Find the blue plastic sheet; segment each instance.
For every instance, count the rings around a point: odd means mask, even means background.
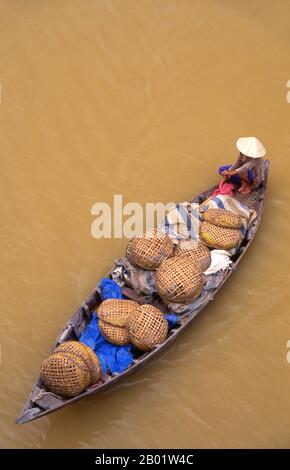
[[[178,316],[174,314],[166,314],[165,317],[168,323],[169,330],[170,329],[171,329],[175,327],[178,321]]]
[[[121,287],[113,280],[108,278],[103,278],[100,283],[99,287],[101,291],[101,295],[103,300],[110,299],[112,298],[119,299],[123,298],[122,291]]]
[[[103,337],[99,329],[98,320],[97,316],[93,314],[93,318],[80,337],[80,341],[87,345],[95,351],[100,361],[103,373],[107,373],[109,369],[112,373],[116,372],[120,373],[127,369],[134,359],[131,353],[131,345],[119,346],[112,344]]]
[[[111,343],[105,338],[102,335],[99,328],[97,316],[94,313],[92,319],[85,329],[80,338],[81,341],[95,351],[100,361],[103,373],[110,371],[113,373],[117,372],[120,373],[127,369],[134,359],[131,351],[132,345],[118,346]],[[121,287],[114,281],[104,277],[99,285],[102,299],[104,300],[112,298],[123,298]],[[168,320],[169,329],[173,328],[176,324],[178,320],[178,316],[169,314],[164,316]]]

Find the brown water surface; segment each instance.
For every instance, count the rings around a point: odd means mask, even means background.
[[[290,0],[250,0],[87,0],[32,1],[0,0],[0,71],[1,93],[0,118],[1,189],[0,208],[2,220],[0,278],[1,330],[0,447],[78,447],[289,447],[290,393],[290,365],[286,360],[286,344],[290,336],[289,238],[290,105],[286,99],[286,84],[290,76]],[[185,200],[216,182],[216,167],[236,158],[235,141],[240,135],[256,135],[265,143],[271,163],[269,190],[264,220],[256,239],[237,272],[195,324],[152,364],[108,393],[91,398],[39,421],[23,426],[13,424],[38,374],[40,361],[45,357],[61,327],[126,246],[126,239],[94,240],[91,235],[91,206],[98,201],[112,202],[114,194],[122,194],[125,202],[173,201]]]

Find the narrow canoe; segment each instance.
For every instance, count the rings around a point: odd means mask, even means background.
[[[263,214],[267,186],[267,182],[269,166],[269,161],[265,161],[265,182],[261,187],[246,196],[236,193],[235,197],[241,202],[257,212],[257,217],[250,226],[238,252],[235,256],[231,268],[224,272],[221,281],[215,289],[211,292],[207,292],[200,294],[205,296],[202,306],[190,313],[182,315],[178,323],[169,333],[168,337],[162,344],[158,345],[152,350],[141,355],[135,359],[128,369],[118,375],[118,373],[103,375],[100,381],[86,389],[82,394],[70,399],[63,399],[45,391],[43,388],[40,377],[37,380],[19,417],[16,422],[20,425],[39,418],[82,399],[88,396],[96,394],[114,385],[122,380],[130,374],[144,366],[178,337],[193,321],[213,298],[233,272],[235,271],[239,263],[249,247],[256,233]],[[100,292],[97,287],[88,297],[65,326],[59,335],[52,349],[61,343],[68,340],[77,340],[87,324],[89,323],[92,314],[101,302]],[[192,201],[201,204],[211,196],[216,187],[215,186],[195,197]],[[132,289],[126,288],[122,290],[126,296],[135,300],[141,300]]]

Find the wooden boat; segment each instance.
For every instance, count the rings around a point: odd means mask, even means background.
[[[19,417],[16,422],[22,424],[39,418],[91,395],[96,394],[107,389],[127,377],[128,375],[141,368],[171,343],[187,328],[225,283],[240,262],[250,245],[255,235],[261,220],[263,212],[267,185],[267,181],[269,166],[269,161],[265,161],[265,169],[266,177],[263,186],[254,191],[249,195],[242,195],[236,191],[235,197],[241,202],[257,212],[257,217],[250,226],[237,253],[233,259],[233,264],[231,268],[223,272],[221,281],[214,292],[207,292],[200,294],[205,296],[203,304],[191,313],[180,316],[180,319],[176,326],[170,331],[166,340],[161,344],[156,346],[154,349],[135,358],[132,364],[121,374],[116,373],[112,374],[103,375],[101,381],[91,386],[78,396],[68,399],[63,399],[45,391],[39,378],[32,391]],[[58,337],[54,345],[52,350],[61,343],[68,340],[77,340],[87,324],[90,320],[91,316],[101,301],[100,293],[97,287],[88,297],[65,326]],[[197,202],[201,204],[211,196],[216,187],[216,185],[196,197],[190,202]],[[132,289],[124,287],[122,292],[128,297],[141,302],[141,300]]]

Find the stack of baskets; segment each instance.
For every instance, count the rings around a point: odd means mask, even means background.
[[[144,269],[155,270],[159,266],[162,261],[172,256],[173,252],[173,243],[169,236],[158,229],[153,229],[153,230],[145,232],[133,238],[130,242],[127,249],[127,257],[131,263]]]
[[[110,299],[103,301],[97,311],[97,315],[99,319],[99,327],[102,334],[108,341],[119,346],[127,344],[130,342],[128,332],[126,327],[127,319],[138,306],[138,304],[132,300],[118,299]]]
[[[99,321],[99,327],[102,334],[107,340],[116,345],[124,345],[130,343],[142,351],[147,351],[165,340],[168,332],[168,323],[161,311],[155,307],[148,304],[140,305],[135,302],[130,300],[111,299],[103,301],[98,309],[97,314]]]
[[[158,293],[164,302],[188,304],[192,302],[200,295],[203,285],[203,272],[207,270],[211,263],[211,254],[209,248],[229,250],[240,245],[242,221],[238,215],[223,209],[208,209],[202,213],[203,220],[200,227],[200,240],[181,240],[176,247],[170,238],[160,230],[154,229],[150,232],[146,232],[132,239],[127,248],[127,258],[135,265],[144,269],[155,270],[155,282]]]
[[[101,367],[97,356],[89,347],[82,343],[77,341],[67,341],[59,345],[48,358],[43,361],[41,365],[41,378],[47,390],[57,395],[64,397],[73,397],[78,395],[91,385],[99,381],[101,377]]]
[[[242,226],[242,221],[239,216],[229,211],[222,209],[210,209],[202,213],[203,223],[202,221],[200,228],[200,237],[204,244],[211,248],[229,250],[238,246],[241,241],[241,234],[240,229]]]
[[[200,264],[190,257],[184,256],[174,256],[174,257],[164,261],[156,271],[155,280],[157,289],[159,294],[164,301],[168,303],[182,303],[187,304],[192,302],[200,295],[203,284],[203,276]]]

